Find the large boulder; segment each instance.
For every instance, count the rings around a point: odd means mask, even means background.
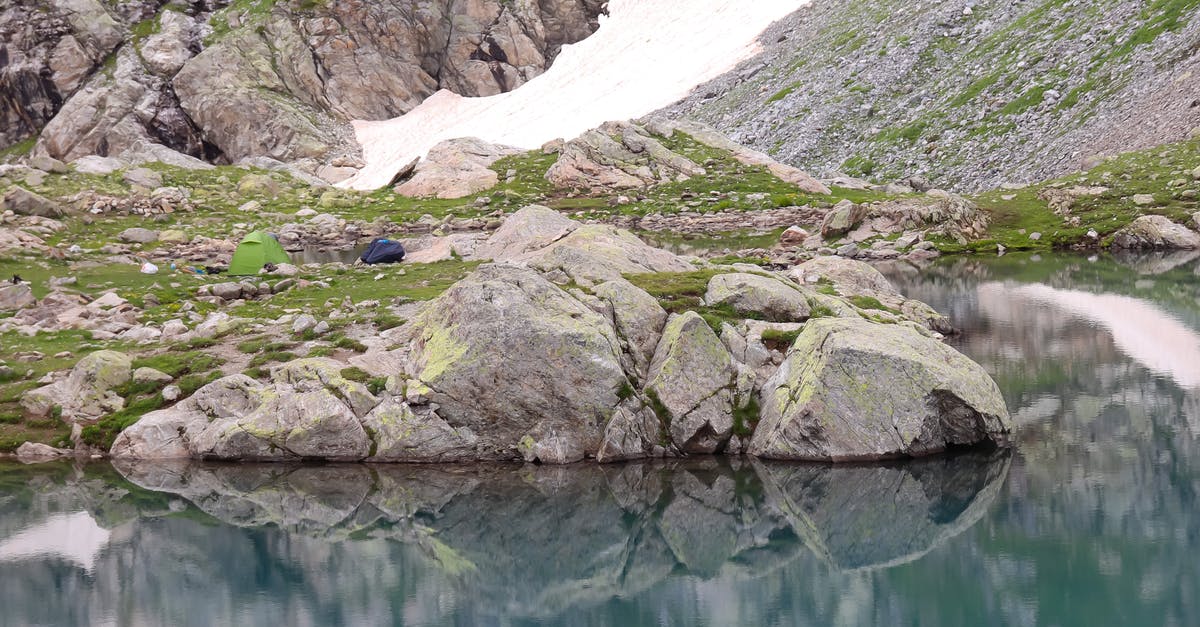
[[[718,337],[703,318],[694,312],[687,312],[669,319],[655,353],[645,391],[660,421],[667,427],[674,448],[685,453],[712,453],[718,451],[730,438],[733,428],[733,390],[736,373],[729,353]]]
[[[31,287],[27,284],[11,284],[0,286],[0,311],[14,311],[36,305],[36,299],[33,294]]]
[[[988,443],[1006,445],[1013,427],[999,389],[984,369],[950,347],[903,327],[850,319],[821,319],[808,322],[777,373],[766,382],[761,393],[762,419],[751,440],[748,453],[765,458],[819,461],[873,460],[938,453],[952,446]]]
[[[795,285],[779,278],[747,273],[720,274],[710,279],[704,299],[704,304],[717,307],[728,306],[740,314],[777,322],[801,322],[807,319],[811,312],[808,296]]]
[[[508,218],[502,227],[476,249],[474,257],[488,260],[525,263],[544,272],[561,271],[578,282],[589,284],[619,279],[626,273],[683,272],[695,269],[693,265],[673,253],[650,246],[626,230],[606,225],[583,225],[547,208],[534,205],[522,209]]]
[[[622,343],[623,352],[631,356],[634,370],[641,376],[645,375],[648,371],[668,316],[657,300],[646,292],[623,279],[616,279],[595,286],[590,292],[602,303],[607,315],[611,316],[613,324]]]
[[[65,213],[63,207],[58,203],[19,186],[14,186],[6,191],[0,204],[0,210],[10,210],[19,215],[52,218],[62,217]]]
[[[505,219],[501,227],[476,249],[476,257],[483,259],[500,261],[518,259],[529,253],[537,251],[561,239],[579,227],[579,223],[550,208],[537,205],[529,205]]]
[[[866,207],[848,200],[842,200],[833,207],[826,215],[821,225],[820,230],[822,237],[827,240],[835,239],[848,233],[860,224],[867,214]]]
[[[394,188],[397,194],[412,197],[434,197],[442,199],[455,199],[470,196],[489,189],[498,184],[499,176],[491,167],[499,158],[520,153],[520,149],[492,144],[476,138],[450,139],[433,147],[424,160],[417,164],[411,177]]]
[[[1145,215],[1139,217],[1127,226],[1116,233],[1113,238],[1112,247],[1120,249],[1200,249],[1200,234],[1172,221],[1168,218],[1158,215]]]
[[[603,428],[618,403],[617,392],[628,382],[621,366],[619,338],[609,322],[529,268],[487,264],[433,300],[414,322],[412,352],[415,378],[430,389],[429,398],[438,406],[437,413],[450,425],[469,428],[478,438],[480,459],[510,459],[516,456],[518,444],[524,457],[551,463],[574,462],[597,452]]]
[[[546,174],[546,178],[557,187],[601,192],[644,187],[655,184],[686,180],[692,177],[705,174],[705,169],[684,156],[671,151],[642,127],[628,122],[609,122],[564,144],[557,161]]]
[[[68,423],[95,419],[124,407],[124,399],[114,391],[132,380],[132,357],[110,349],[91,353],[80,360],[72,369],[66,378],[25,393],[20,400],[24,415],[34,418],[43,418],[50,415],[56,406],[61,410],[61,417]]]

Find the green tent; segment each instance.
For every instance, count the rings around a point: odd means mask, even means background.
[[[257,275],[265,264],[271,263],[275,264],[290,263],[291,259],[275,237],[262,231],[255,231],[247,235],[238,246],[231,260],[228,274],[238,276]]]

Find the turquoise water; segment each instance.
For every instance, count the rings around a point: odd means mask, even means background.
[[[904,264],[883,268],[905,291],[949,313],[966,331],[952,342],[994,373],[1021,428],[1016,450],[877,466],[835,467],[725,459],[560,468],[523,466],[434,467],[45,464],[0,463],[0,625],[947,625],[1200,625],[1200,403],[1200,264],[1190,258],[1011,257],[943,260],[919,272]]]

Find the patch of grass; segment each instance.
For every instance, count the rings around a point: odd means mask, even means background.
[[[854,295],[846,299],[859,309],[885,311],[891,313],[898,314],[899,312],[881,303],[877,298],[863,295]]]
[[[348,380],[364,384],[372,395],[377,395],[386,389],[387,377],[376,377],[357,367],[349,367],[340,371],[341,376]]]
[[[284,363],[292,361],[298,358],[296,354],[289,351],[273,351],[271,352],[265,352],[257,354],[251,359],[248,365],[250,368],[258,367],[273,363]]]
[[[787,331],[775,329],[764,329],[761,334],[761,338],[764,345],[774,350],[785,351],[791,347],[802,331],[801,329]]]
[[[168,351],[163,353],[138,358],[133,361],[133,368],[151,368],[176,378],[189,374],[207,372],[222,365],[224,360],[216,356],[199,351],[179,352]]]
[[[796,81],[791,83],[771,96],[766,100],[765,104],[771,104],[782,100],[789,96],[802,86],[801,81]]]
[[[734,435],[744,438],[751,436],[756,428],[761,419],[761,408],[756,394],[752,394],[746,402],[744,407],[735,407],[733,413],[733,431]]]

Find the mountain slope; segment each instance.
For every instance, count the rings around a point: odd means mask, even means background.
[[[837,172],[895,180],[917,175],[944,186],[968,191],[1050,178],[1096,162],[1094,157],[1183,139],[1200,121],[1200,0],[1173,0],[1081,2],[1062,0],[913,2],[832,0],[811,5],[775,25],[765,37],[764,55],[698,89],[667,113],[712,124],[738,140],[800,167],[826,174]]]

